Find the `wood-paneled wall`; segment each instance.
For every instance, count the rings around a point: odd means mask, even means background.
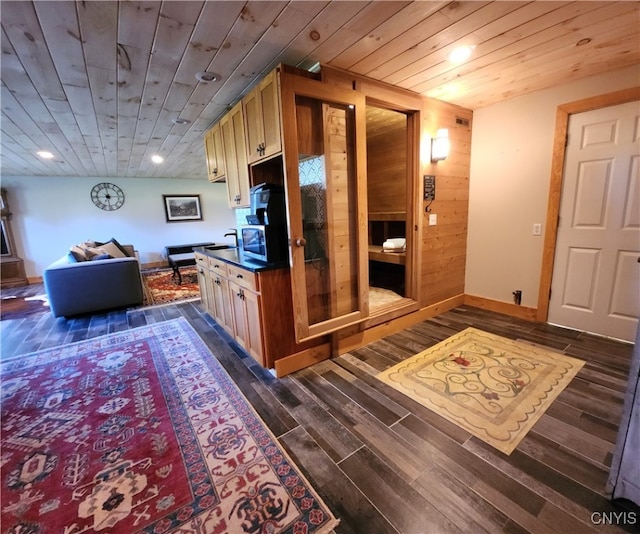
[[[392,214],[396,214],[396,220],[406,220],[406,211],[407,205],[406,192],[407,156],[406,158],[407,136],[406,132],[407,122],[405,114],[370,106],[367,106],[367,193],[369,220],[385,220]]]
[[[434,163],[429,162],[430,150],[425,150],[421,158],[422,175],[436,175],[436,198],[429,207],[430,213],[426,212],[428,202],[423,202],[421,221],[422,236],[421,251],[422,262],[421,279],[421,305],[430,305],[464,293],[468,217],[469,179],[471,144],[472,111],[437,100],[423,98],[421,143],[429,149],[430,139],[441,128],[448,128],[451,147],[449,157],[445,160]],[[437,215],[437,223],[433,226],[429,225],[429,213]]]

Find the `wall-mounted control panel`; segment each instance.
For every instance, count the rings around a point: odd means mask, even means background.
[[[424,201],[431,201],[435,200],[435,175],[424,175]]]

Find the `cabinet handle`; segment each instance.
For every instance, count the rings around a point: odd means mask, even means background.
[[[213,175],[216,176],[217,176],[218,170],[216,167],[213,171]]]
[[[242,274],[238,274],[237,273],[236,278],[241,279],[243,279],[243,275]]]

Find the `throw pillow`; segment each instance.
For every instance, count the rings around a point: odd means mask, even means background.
[[[99,254],[92,257],[91,260],[92,261],[100,260],[111,259],[114,257],[107,253],[102,253],[104,254]]]
[[[99,250],[104,251],[102,252],[110,255],[114,258],[121,258],[128,257],[128,254],[119,247],[115,243],[111,242],[104,243],[100,245]]]
[[[70,254],[75,258],[76,262],[78,262],[87,261],[86,252],[85,254],[85,249],[79,245],[75,245],[70,248]]]
[[[114,238],[111,238],[108,242],[102,243],[96,243],[96,246],[104,247],[106,245],[110,245],[110,246],[111,250],[115,250],[111,245],[121,252],[122,255],[116,255],[110,252],[113,257],[129,257],[130,255],[126,249]]]
[[[104,254],[108,254],[108,251],[104,250],[102,247],[98,248],[94,247],[85,247],[84,250],[86,258],[86,260],[92,260],[94,257],[104,255]]]
[[[87,249],[92,249],[96,247],[96,241],[87,240],[87,241],[71,247],[70,252],[73,256],[77,262],[86,261],[90,259],[96,253],[87,253]]]

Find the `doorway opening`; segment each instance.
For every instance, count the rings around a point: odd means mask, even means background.
[[[408,126],[409,117],[404,113],[367,104],[366,112],[367,178],[369,277],[369,310],[374,314],[394,308],[412,297],[409,282],[411,269],[410,254],[411,240],[406,238],[410,235],[411,222],[410,183],[411,177]]]

